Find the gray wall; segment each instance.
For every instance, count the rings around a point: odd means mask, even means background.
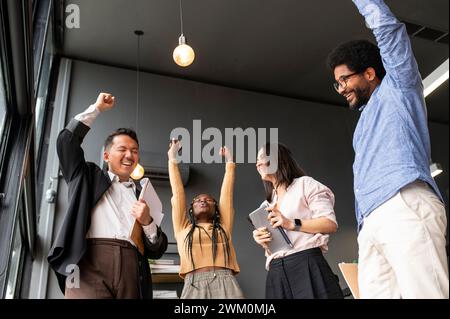
[[[350,262],[357,259],[357,247],[352,188],[352,169],[353,153],[351,141],[357,114],[341,108],[206,84],[150,74],[141,73],[138,132],[141,150],[161,153],[165,158],[170,132],[177,127],[184,127],[191,131],[194,118],[202,120],[202,129],[215,126],[224,134],[226,128],[246,127],[261,128],[279,128],[279,141],[285,143],[293,152],[297,160],[307,173],[331,188],[336,196],[335,208],[339,226],[338,232],[332,235],[326,257],[335,273],[339,275],[342,288],[346,287],[336,263],[342,261]],[[101,146],[106,135],[118,127],[136,127],[136,75],[133,71],[74,61],[72,74],[67,121],[93,103],[100,91],[113,93],[116,97],[115,109],[100,116],[85,140],[84,147],[87,160],[99,163],[101,156]],[[257,207],[264,198],[263,187],[253,164],[238,164],[235,191],[235,205],[236,213],[233,240],[241,270],[237,278],[247,298],[263,298],[266,272],[264,268],[265,257],[262,249],[252,240],[251,229],[246,218],[247,214]],[[207,191],[218,197],[224,169],[222,164],[191,164],[191,176],[186,191],[189,199],[196,194]],[[432,133],[440,147],[433,156],[435,161],[441,161],[448,173],[448,126],[432,125]],[[162,225],[170,240],[174,242],[171,217],[170,198],[171,194],[169,185],[156,187],[163,203],[166,214]],[[63,184],[60,191],[60,209],[58,213],[58,224],[65,208],[66,188]],[[52,276],[48,294],[49,298],[59,296]],[[448,176],[441,185],[448,188]]]

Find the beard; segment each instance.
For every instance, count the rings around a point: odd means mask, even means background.
[[[355,98],[354,99],[352,103],[348,102],[350,110],[356,110],[363,106],[367,104],[370,98],[370,89],[371,88],[368,87],[364,88],[356,88],[349,92],[353,92]]]

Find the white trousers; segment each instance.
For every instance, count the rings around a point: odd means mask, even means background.
[[[385,299],[400,298],[419,298],[423,299],[440,298],[449,298],[449,288],[448,265],[445,246],[446,242],[445,236],[447,224],[445,208],[436,195],[425,182],[417,181],[401,189],[399,193],[373,211],[364,221],[364,225],[358,236],[359,251],[358,274],[359,289],[361,298],[381,298]]]

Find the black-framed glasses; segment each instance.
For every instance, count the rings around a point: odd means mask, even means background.
[[[337,82],[336,80],[333,84],[334,89],[338,92],[339,92],[339,88],[342,88],[343,90],[347,87],[347,83],[348,81],[352,76],[360,74],[362,72],[355,72],[350,74],[341,76]]]

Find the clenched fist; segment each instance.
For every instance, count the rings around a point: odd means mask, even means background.
[[[106,110],[110,110],[114,105],[115,97],[108,93],[100,93],[97,98],[95,105],[97,109],[101,112],[105,111]]]
[[[169,146],[168,155],[168,159],[171,160],[176,159],[176,156],[180,149],[182,148],[181,143],[181,142],[175,139],[174,139],[170,142]]]
[[[233,156],[231,152],[228,148],[229,147],[223,146],[220,150],[220,155],[224,157],[225,157],[226,162],[233,162]]]

